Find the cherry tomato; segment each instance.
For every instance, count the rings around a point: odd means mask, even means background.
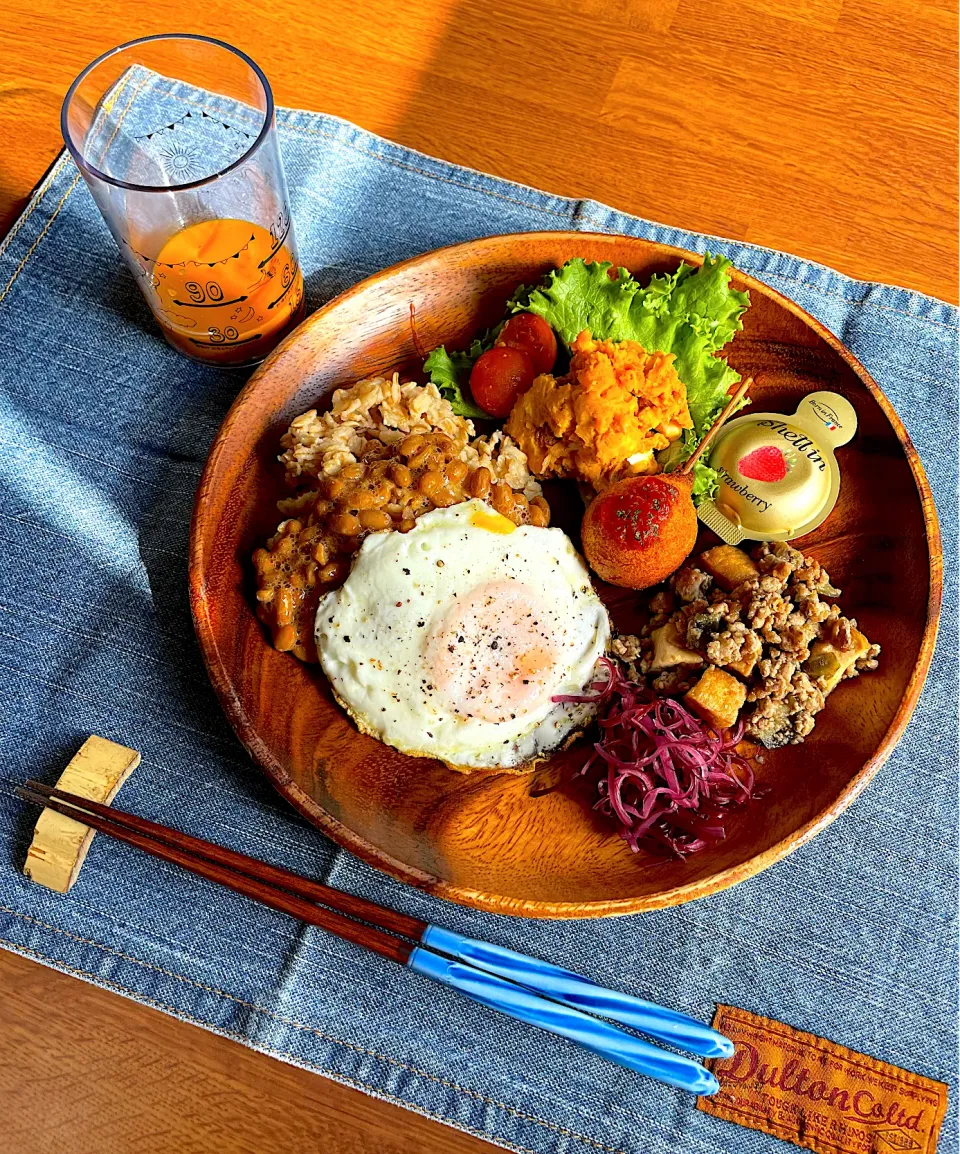
[[[520,313],[513,316],[508,320],[497,339],[497,344],[522,349],[530,355],[534,365],[535,375],[550,372],[555,364],[557,353],[557,344],[556,337],[550,325],[539,315],[532,313]]]
[[[510,413],[518,397],[531,387],[535,374],[532,358],[525,350],[499,345],[481,354],[474,365],[470,377],[470,388],[475,402],[488,413],[497,418],[506,418]]]

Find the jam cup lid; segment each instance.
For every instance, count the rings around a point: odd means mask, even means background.
[[[857,415],[851,403],[835,392],[821,391],[805,396],[792,416],[772,413],[751,413],[730,421],[719,434],[708,463],[719,473],[719,488],[715,497],[698,506],[699,518],[728,544],[739,544],[743,539],[787,541],[805,535],[822,524],[835,506],[840,489],[840,471],[833,451],[851,440],[857,430]]]

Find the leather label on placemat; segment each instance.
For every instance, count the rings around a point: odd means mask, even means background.
[[[708,1063],[722,1086],[717,1095],[698,1098],[698,1108],[707,1113],[764,1132],[822,1154],[890,1154],[901,1151],[934,1154],[947,1103],[947,1086],[780,1023],[730,1006],[719,1005],[712,1026],[735,1042],[734,1057]]]

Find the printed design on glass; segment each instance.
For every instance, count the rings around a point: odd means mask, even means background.
[[[154,168],[153,178],[158,184],[179,185],[210,176],[238,160],[249,148],[256,134],[213,113],[202,110],[191,110],[171,122],[163,124],[133,138],[143,154],[143,159]]]
[[[152,285],[155,308],[162,323],[194,346],[206,348],[229,347],[255,343],[281,328],[299,311],[303,298],[303,278],[296,255],[287,246],[290,230],[290,215],[282,209],[267,227],[242,220],[211,220],[188,225],[168,239],[153,258],[125,238],[121,238],[134,260],[136,271]]]

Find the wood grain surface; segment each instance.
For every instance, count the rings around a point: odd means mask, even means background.
[[[395,876],[445,898],[495,912],[530,917],[598,917],[655,909],[702,897],[759,872],[810,838],[845,808],[882,764],[911,714],[932,655],[940,600],[941,552],[933,502],[923,470],[901,424],[875,383],[838,341],[798,306],[749,276],[735,272],[732,285],[750,293],[751,305],[724,356],[745,377],[751,375],[753,412],[794,412],[803,396],[823,389],[839,393],[855,407],[858,426],[853,440],[836,452],[843,479],[837,505],[824,523],[795,542],[822,562],[844,594],[840,605],[883,650],[882,671],[839,686],[806,744],[765,752],[757,781],[770,797],[731,816],[724,840],[682,861],[647,852],[630,853],[612,826],[597,817],[586,782],[575,776],[585,757],[582,743],[554,757],[533,777],[489,772],[455,773],[438,760],[407,756],[356,730],[319,670],[274,649],[253,610],[251,552],[276,530],[276,498],[286,495],[276,454],[289,421],[344,383],[399,369],[404,378],[420,369],[417,347],[461,347],[499,320],[516,284],[529,284],[576,255],[626,268],[641,282],[698,257],[640,239],[583,233],[537,232],[476,240],[410,260],[363,282],[311,316],[261,366],[237,399],[217,435],[197,493],[190,551],[190,597],[200,643],[214,687],[241,740],[287,799],[343,846]],[[583,505],[575,485],[568,481],[549,488],[552,519],[578,544]],[[635,629],[636,594],[596,582],[617,631]],[[552,772],[564,785],[548,792],[537,788],[539,774]],[[700,549],[720,543],[703,528]],[[415,304],[417,334],[408,320]]]
[[[0,1095],[4,1108],[1,1147],[5,1154],[323,1154],[479,1154],[492,1148],[483,1141],[307,1071],[287,1065],[235,1042],[189,1025],[11,953],[0,950]]]
[[[560,193],[586,195],[668,223],[789,250],[857,276],[906,285],[953,301],[957,300],[956,4],[951,0],[551,0],[521,6],[508,0],[372,0],[350,4],[212,0],[201,7],[168,0],[133,9],[121,0],[105,0],[93,10],[78,0],[37,0],[28,6],[2,0],[0,24],[0,231],[7,228],[60,146],[58,108],[70,80],[96,54],[135,36],[181,29],[218,36],[245,48],[265,67],[281,104],[333,112],[409,146]],[[23,960],[0,953],[0,1035],[17,1043],[0,1047],[0,1096],[16,1149],[24,1154],[232,1151],[293,1154],[306,1149],[361,1154],[480,1150],[484,1144]]]
[[[228,39],[252,54],[266,69],[279,104],[333,112],[407,145],[558,193],[588,196],[664,222],[796,252],[855,276],[906,285],[953,300],[957,297],[956,5],[950,0],[541,0],[537,4],[502,0],[422,0],[300,5],[284,0],[269,5],[213,0],[200,7],[164,0],[136,10],[118,0],[98,4],[96,18],[77,0],[19,5],[2,0],[12,19],[0,20],[0,121],[7,144],[0,159],[0,222],[8,221],[59,147],[58,114],[62,93],[85,62],[119,42],[150,33],[187,30]]]

